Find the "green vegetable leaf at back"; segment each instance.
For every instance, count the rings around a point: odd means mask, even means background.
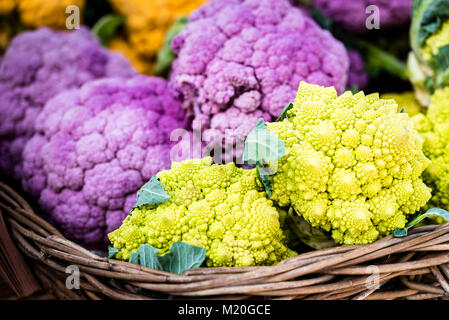
[[[106,46],[110,40],[114,37],[119,27],[123,24],[124,20],[122,16],[115,14],[108,14],[103,17],[94,25],[92,29],[92,33],[98,38],[103,46]]]
[[[265,173],[264,169],[259,167],[257,167],[257,175],[259,179],[263,185],[268,197],[271,197],[272,193],[272,188],[270,182],[269,175]]]
[[[243,159],[244,163],[250,166],[261,166],[271,162],[279,160],[285,153],[285,143],[277,137],[275,133],[268,131],[263,119],[259,119],[256,125],[246,138]]]
[[[282,112],[281,113],[281,114],[276,121],[277,122],[279,122],[285,119],[287,115],[287,112],[293,108],[295,106],[291,103],[289,104],[285,107],[284,108]]]
[[[206,256],[206,250],[203,248],[195,246],[182,242],[174,242],[171,246],[169,253],[161,256],[158,255],[158,249],[146,244],[140,246],[137,253],[132,251],[129,262],[154,269],[180,274],[187,270],[200,267],[204,261]]]
[[[443,209],[439,208],[431,208],[425,213],[412,220],[412,221],[407,224],[405,228],[401,229],[395,229],[393,233],[395,237],[403,237],[407,236],[408,232],[408,230],[412,228],[426,218],[433,217],[439,217],[445,220],[445,221],[449,221],[449,212]]]
[[[157,58],[155,65],[154,70],[155,75],[160,76],[167,76],[171,68],[172,62],[176,59],[177,55],[173,52],[172,47],[172,42],[175,37],[181,32],[188,22],[188,17],[182,17],[177,19],[172,26],[167,32],[165,39],[164,44],[162,48],[158,53]]]
[[[160,204],[166,202],[170,197],[164,190],[157,176],[153,176],[150,181],[145,184],[137,193],[137,198],[136,207],[146,204],[153,205]]]

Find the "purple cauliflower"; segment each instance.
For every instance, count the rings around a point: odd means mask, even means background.
[[[20,179],[21,175],[20,170],[21,154],[26,141],[34,134],[34,123],[46,102],[55,95],[66,89],[76,88],[90,80],[111,76],[124,77],[133,76],[135,72],[126,59],[116,53],[112,53],[102,48],[96,38],[87,29],[83,27],[79,30],[67,32],[56,32],[46,28],[20,34],[12,41],[0,64],[0,98],[2,102],[0,106],[0,175]]]
[[[363,59],[359,52],[355,50],[351,49],[348,52],[349,59],[350,61],[350,65],[347,84],[346,87],[350,89],[356,88],[357,90],[361,90],[365,89],[368,85],[369,78],[367,73]]]
[[[314,4],[325,16],[344,28],[349,31],[356,33],[362,33],[370,30],[366,27],[366,21],[373,13],[372,9],[367,11],[367,7],[373,5],[379,7],[379,21],[381,29],[386,28],[404,25],[410,21],[412,4],[413,0],[314,0]]]
[[[163,79],[144,76],[137,76],[128,79],[118,78],[101,79],[86,83],[81,88],[64,91],[48,101],[36,121],[36,134],[26,143],[23,154],[23,172],[22,185],[24,190],[36,196],[43,211],[49,214],[49,219],[59,226],[66,236],[87,246],[98,246],[105,243],[107,233],[119,227],[121,223],[135,203],[137,190],[159,171],[170,167],[170,150],[174,142],[170,142],[170,134],[175,129],[188,127],[188,120],[182,106],[179,92]]]
[[[299,9],[292,6],[288,0],[212,0],[192,13],[186,26],[172,42],[172,48],[178,56],[173,65],[171,80],[179,86],[184,95],[186,107],[195,113],[194,128],[201,128],[205,136],[213,136],[227,145],[241,141],[254,126],[259,117],[269,121],[278,117],[285,106],[294,98],[300,81],[327,86],[334,86],[340,94],[345,88],[349,66],[349,60],[345,47],[327,31],[322,29],[309,17]]]

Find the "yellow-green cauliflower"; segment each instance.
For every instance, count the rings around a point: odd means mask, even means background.
[[[426,115],[422,114],[415,115],[412,119],[415,127],[424,139],[423,150],[425,155],[432,161],[423,175],[424,180],[428,185],[432,187],[432,198],[428,206],[434,206],[449,210],[449,87],[435,91],[431,98],[431,102]]]
[[[136,252],[140,245],[147,244],[159,249],[161,253],[168,251],[173,242],[179,241],[205,248],[207,266],[229,266],[272,265],[297,254],[286,247],[286,239],[279,223],[285,219],[285,211],[276,209],[272,201],[267,199],[262,186],[258,180],[256,171],[238,168],[232,163],[224,165],[211,165],[212,158],[203,159],[187,160],[179,163],[173,162],[170,170],[162,171],[157,174],[165,191],[170,197],[168,201],[156,206],[145,205],[133,210],[131,215],[126,218],[120,228],[109,234],[109,238],[114,247],[120,251],[116,255],[117,259],[129,259],[131,250]]]
[[[267,128],[277,134],[286,144],[287,152],[279,161],[277,173],[271,178],[272,188],[272,200],[282,207],[292,205],[296,212],[310,222],[313,227],[318,227],[330,232],[337,243],[346,244],[370,243],[398,228],[403,228],[407,220],[407,216],[414,213],[424,206],[431,196],[430,190],[419,177],[430,162],[422,152],[422,140],[413,128],[407,114],[398,112],[398,106],[394,100],[379,99],[378,93],[365,96],[362,91],[354,95],[349,91],[339,96],[333,87],[326,88],[301,82],[293,108],[287,112],[287,118],[280,122],[266,124]]]

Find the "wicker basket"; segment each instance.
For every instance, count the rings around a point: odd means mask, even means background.
[[[201,268],[189,270],[180,275],[147,268],[125,262],[101,257],[64,238],[61,233],[34,213],[30,205],[12,189],[0,182],[0,210],[4,213],[12,235],[22,253],[32,259],[33,269],[43,285],[49,287],[59,299],[153,299],[157,298],[240,299],[389,299],[449,299],[449,224],[427,226],[414,229],[406,238],[386,237],[370,245],[343,246],[304,253],[271,267],[223,268]],[[81,275],[80,290],[69,290],[65,285],[68,265],[78,265]]]

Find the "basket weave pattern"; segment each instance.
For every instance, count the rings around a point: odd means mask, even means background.
[[[304,253],[284,261],[276,266],[235,268],[201,268],[189,270],[180,275],[152,269],[125,262],[101,257],[66,239],[58,230],[36,215],[30,205],[7,185],[0,183],[0,208],[9,226],[11,235],[24,255],[31,258],[33,270],[43,285],[47,287],[60,299],[155,299],[144,293],[145,289],[155,292],[166,298],[237,299],[357,299],[410,299],[414,300],[429,299],[449,299],[449,223],[415,228],[404,238],[386,237],[370,245],[343,246]],[[69,290],[66,286],[66,268],[69,264],[79,266],[81,278],[79,290]]]

